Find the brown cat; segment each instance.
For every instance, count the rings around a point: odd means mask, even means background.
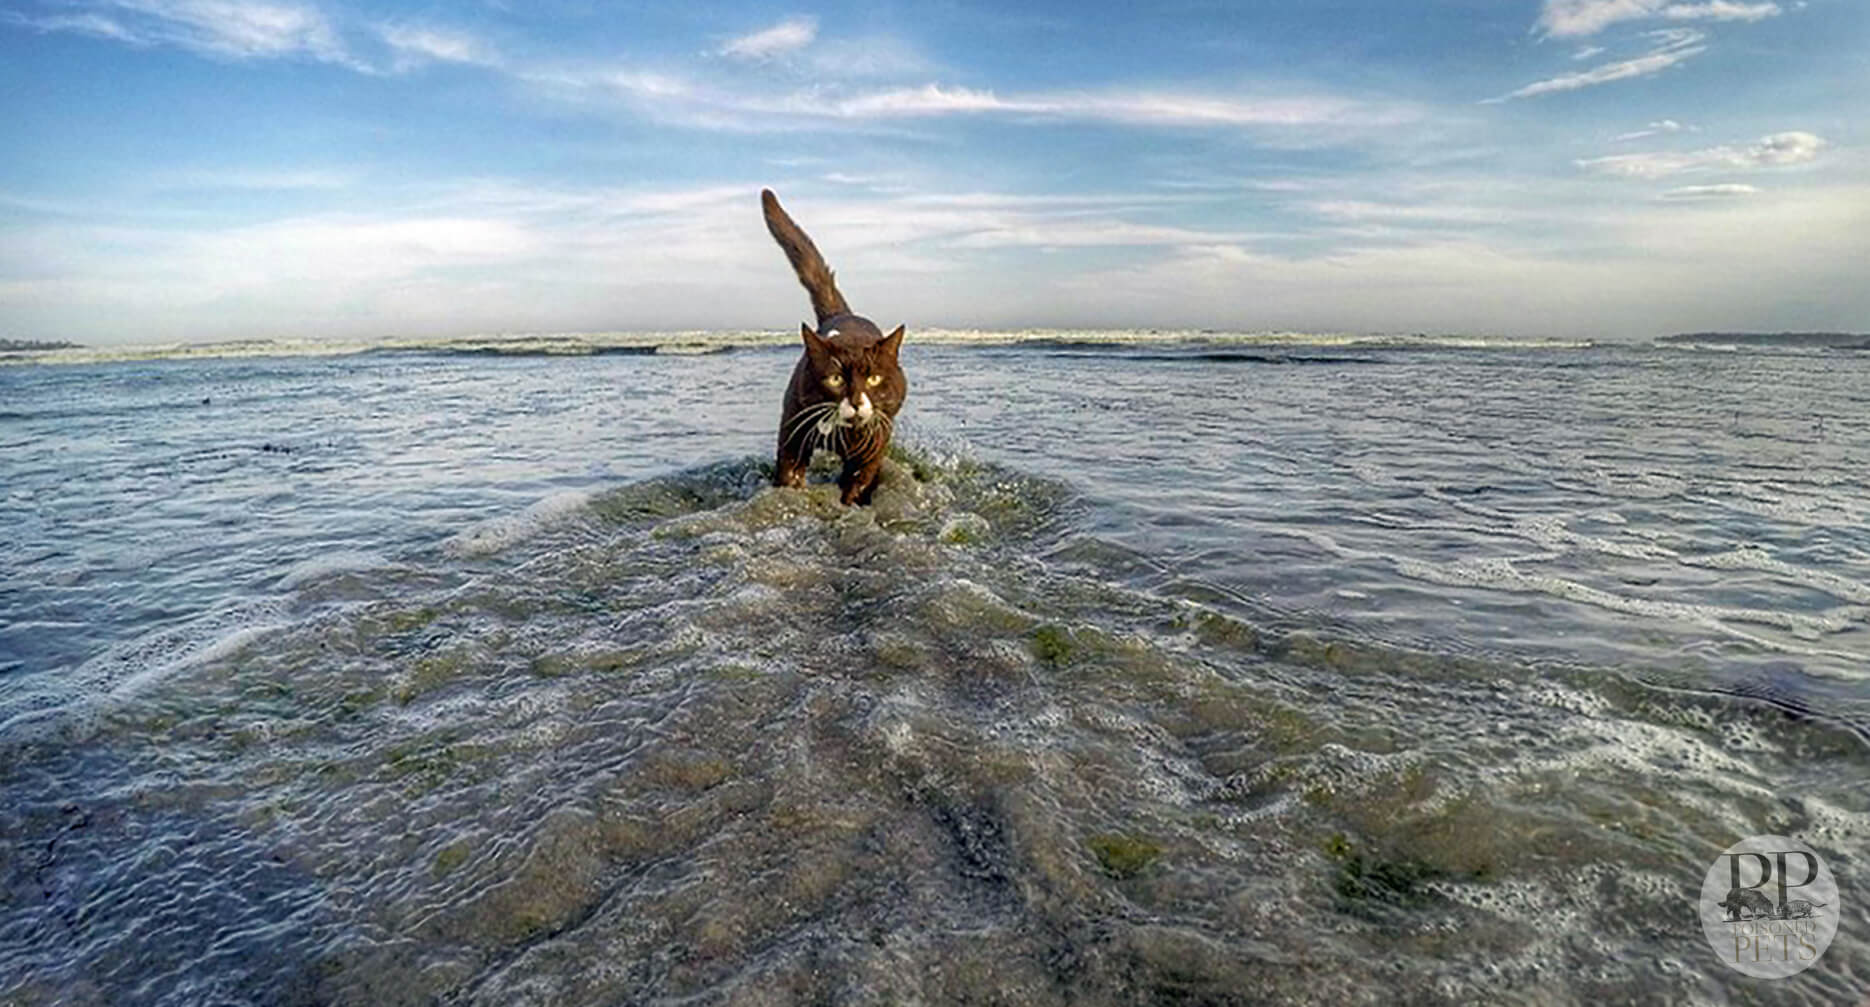
[[[826,448],[842,457],[843,467],[839,482],[843,504],[868,505],[892,433],[894,420],[906,397],[908,383],[897,359],[905,328],[899,326],[886,337],[870,320],[853,314],[835,284],[833,273],[807,235],[785,214],[772,190],[762,190],[762,204],[768,229],[786,254],[811,300],[819,329],[803,324],[804,350],[786,390],[779,430],[774,485],[801,487],[814,451]]]

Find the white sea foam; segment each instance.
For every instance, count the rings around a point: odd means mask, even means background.
[[[111,690],[112,694],[119,697],[131,695],[179,670],[233,655],[245,648],[269,630],[277,628],[284,621],[276,616],[264,621],[242,626],[185,651],[180,656],[165,662],[153,662],[137,669],[119,680]]]
[[[457,534],[445,542],[444,549],[448,554],[463,557],[475,557],[491,555],[532,537],[549,528],[561,525],[585,510],[593,496],[588,491],[563,491],[543,498],[517,514],[495,517]]]
[[[188,668],[233,655],[288,621],[283,603],[274,598],[227,605],[181,624],[152,631],[113,646],[56,679],[52,689],[23,689],[8,696],[0,712],[0,736],[15,740],[48,732],[75,731],[81,734],[99,702],[125,699]]]
[[[337,574],[377,569],[387,564],[384,558],[376,553],[351,550],[342,550],[313,557],[292,565],[280,578],[279,585],[281,589],[292,590]]]

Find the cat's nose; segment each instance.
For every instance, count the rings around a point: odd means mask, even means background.
[[[859,411],[853,406],[849,399],[845,399],[840,402],[839,407],[839,415],[841,419],[848,420]]]
[[[866,393],[861,393],[856,411],[858,416],[862,419],[868,420],[873,413],[873,406]]]

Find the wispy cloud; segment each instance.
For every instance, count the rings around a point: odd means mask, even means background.
[[[1496,102],[1575,90],[1616,81],[1648,76],[1661,72],[1705,51],[1705,34],[1689,29],[1670,29],[1650,33],[1654,48],[1638,57],[1601,64],[1588,70],[1564,74],[1535,82],[1487,102]]]
[[[137,17],[136,23],[126,23],[126,29],[144,41],[171,44],[208,54],[237,59],[272,58],[298,56],[347,65],[355,63],[332,26],[318,9],[303,5],[262,0],[115,0],[114,7]]]
[[[1328,219],[1357,223],[1371,223],[1414,225],[1428,224],[1495,225],[1526,218],[1525,212],[1494,206],[1439,202],[1421,203],[1380,202],[1368,200],[1341,199],[1316,201],[1306,205],[1310,211]]]
[[[1751,185],[1736,183],[1683,186],[1664,191],[1658,198],[1667,201],[1703,201],[1733,199],[1758,194],[1759,189]]]
[[[841,128],[981,116],[1149,127],[1232,128],[1308,133],[1325,139],[1347,130],[1389,127],[1418,120],[1424,113],[1412,104],[1372,102],[1330,95],[1249,96],[1113,88],[1096,92],[1000,94],[992,90],[939,84],[861,89],[821,86],[781,93],[632,71],[602,71],[594,73],[556,72],[527,78],[569,99],[626,101],[640,112],[671,124],[692,128],[763,132],[805,128]]]
[[[947,242],[947,247],[964,249],[971,248],[1028,247],[1051,248],[1185,246],[1219,243],[1238,243],[1253,238],[1250,234],[1131,223],[1119,220],[1067,219],[1039,220],[1024,224],[1010,223],[957,237]]]
[[[1804,163],[1814,160],[1827,144],[1823,138],[1804,131],[1789,131],[1770,135],[1745,146],[1726,145],[1686,152],[1646,152],[1582,159],[1575,162],[1578,167],[1592,173],[1617,177],[1649,180],[1698,171],[1714,170],[1755,169]]]
[[[66,32],[113,40],[133,45],[145,45],[149,43],[115,19],[96,12],[35,16],[13,11],[0,12],[0,22],[44,33]]]
[[[1681,123],[1668,119],[1650,122],[1644,129],[1624,133],[1613,137],[1613,142],[1625,142],[1661,134],[1670,134],[1682,131],[1685,127]]]
[[[992,92],[961,87],[946,87],[932,83],[920,87],[891,89],[860,94],[838,101],[821,104],[809,99],[798,103],[798,110],[809,112],[825,112],[845,118],[900,118],[948,115],[962,113],[1024,110],[1020,101],[1002,100]]]
[[[1784,11],[1777,2],[1738,3],[1727,0],[1713,0],[1705,3],[1671,3],[1661,9],[1661,17],[1672,20],[1700,20],[1752,22],[1779,15]]]
[[[1101,93],[1043,94],[1000,96],[991,91],[929,84],[919,87],[884,90],[860,94],[823,105],[821,110],[837,117],[886,119],[996,113],[1036,118],[1164,126],[1259,127],[1338,125],[1392,125],[1416,118],[1415,110],[1399,105],[1378,105],[1330,96],[1257,98],[1189,93],[1115,90]]]
[[[83,34],[141,47],[172,46],[215,58],[248,61],[298,58],[339,65],[361,73],[401,72],[432,63],[453,63],[491,67],[503,65],[498,53],[480,40],[459,31],[403,22],[352,27],[352,41],[374,35],[388,51],[387,63],[379,51],[348,45],[344,32],[320,8],[287,0],[80,0],[90,9],[37,17],[14,13],[0,15],[8,22],[39,31]]]
[[[1702,2],[1680,2],[1676,0],[1545,0],[1536,26],[1547,36],[1561,38],[1590,36],[1620,22],[1637,20],[1660,19],[1679,21],[1758,21],[1784,12],[1777,2],[1735,2],[1731,0],[1706,0]]]
[[[818,28],[816,19],[795,15],[765,29],[729,40],[718,50],[720,55],[746,60],[766,60],[801,49],[811,44],[817,36]]]
[[[305,58],[367,72],[371,69],[350,53],[337,30],[317,8],[294,3],[269,0],[94,0],[74,5],[79,10],[39,16],[13,12],[0,13],[0,21],[38,31],[81,34],[140,47],[173,46],[215,58],[238,60]]]
[[[377,30],[380,38],[394,53],[394,69],[401,71],[436,62],[495,67],[503,65],[499,54],[483,42],[465,33],[443,29],[405,24],[383,24]]]
[[[1415,112],[1402,106],[1381,106],[1328,96],[1285,98],[1241,98],[1205,95],[1143,92],[1072,96],[1036,100],[1042,112],[1072,118],[1087,118],[1137,124],[1239,126],[1300,126],[1346,124],[1369,125],[1394,125],[1417,118]]]

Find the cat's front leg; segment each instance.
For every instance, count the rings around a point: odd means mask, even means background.
[[[791,450],[783,439],[779,445],[775,465],[773,485],[782,488],[803,488],[806,482],[807,463]]]
[[[842,504],[866,506],[870,504],[884,452],[879,451],[867,459],[846,459],[839,481]]]

